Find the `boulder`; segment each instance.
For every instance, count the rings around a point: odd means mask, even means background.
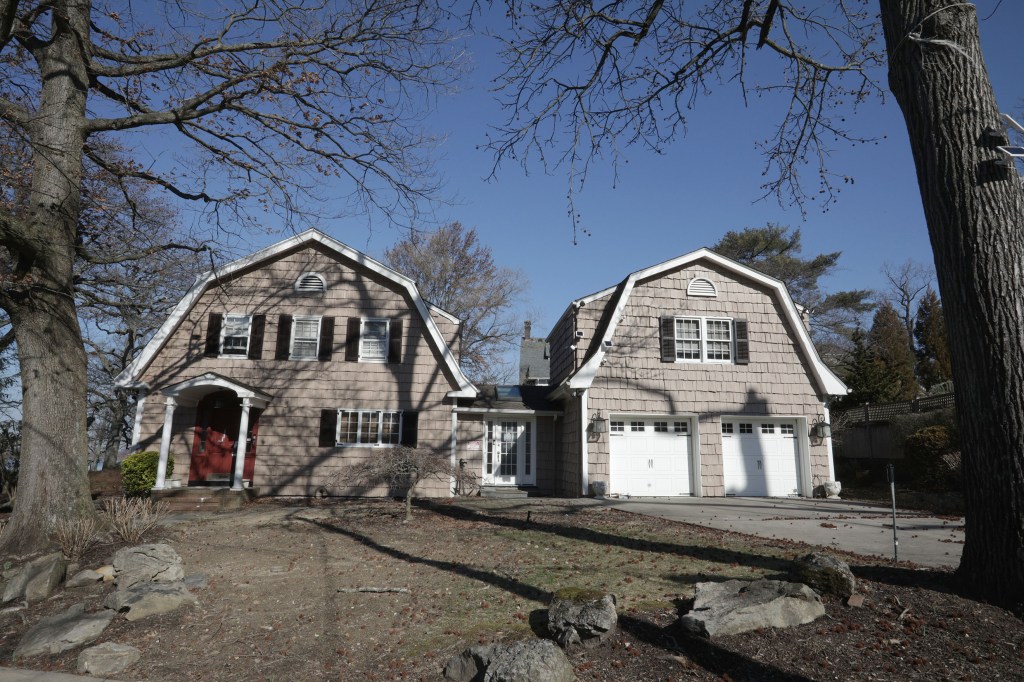
[[[856,590],[856,580],[847,563],[831,555],[817,552],[805,556],[795,562],[792,569],[793,579],[808,585],[820,594],[832,594],[847,600]]]
[[[185,576],[180,555],[167,544],[145,544],[120,550],[115,555],[112,563],[119,589],[127,588],[143,582],[172,583],[181,581]]]
[[[512,643],[472,647],[453,657],[446,664],[443,673],[444,679],[450,682],[572,682],[576,680],[572,665],[562,650],[551,641],[538,639]]]
[[[198,602],[181,581],[176,583],[140,583],[126,589],[119,589],[110,594],[104,602],[104,606],[115,611],[124,613],[127,620],[134,621],[150,616],[169,612],[186,605],[193,605]]]
[[[614,633],[617,622],[616,602],[613,595],[591,590],[569,588],[557,591],[554,595],[548,613],[548,629],[553,639],[563,648],[573,644],[582,644],[586,646],[594,646],[604,641]]]
[[[108,642],[83,650],[79,655],[77,663],[77,673],[82,674],[89,674],[95,677],[104,677],[121,673],[142,658],[141,653],[137,648],[127,645]]]
[[[75,604],[64,612],[43,619],[26,633],[13,654],[14,660],[45,654],[54,655],[97,639],[113,618],[114,614],[109,611],[85,613],[85,604]]]
[[[22,598],[31,603],[41,601],[49,596],[58,587],[65,576],[67,563],[60,552],[41,557],[24,565],[20,571],[10,579],[4,590],[3,597],[3,603]]]
[[[825,610],[819,596],[806,585],[774,580],[761,580],[753,581],[732,580],[724,582],[705,582],[696,584],[696,596],[692,610],[680,619],[680,625],[686,633],[706,637],[736,634],[767,627],[783,628],[808,623],[824,615]]]
[[[74,588],[91,586],[96,584],[102,580],[104,576],[97,572],[89,569],[85,569],[77,573],[65,582],[65,588]]]
[[[114,568],[111,564],[99,567],[94,570],[101,575],[104,582],[112,582],[115,580],[116,576]]]

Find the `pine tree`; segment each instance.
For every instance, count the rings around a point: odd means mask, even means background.
[[[952,375],[951,361],[942,304],[936,292],[929,288],[922,297],[919,303],[914,333],[917,350],[917,376],[923,387],[928,389],[937,384],[951,379]]]
[[[874,316],[867,340],[882,366],[888,378],[889,389],[887,401],[909,400],[915,398],[919,389],[915,376],[915,356],[911,353],[909,335],[898,313],[890,303],[886,302],[879,307]]]
[[[874,348],[868,343],[867,334],[859,327],[853,331],[851,338],[852,347],[847,359],[843,373],[843,378],[851,392],[836,400],[831,407],[838,409],[850,409],[868,403],[891,402],[895,394],[894,385],[890,376]]]

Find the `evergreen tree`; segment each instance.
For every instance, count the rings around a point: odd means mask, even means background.
[[[887,401],[909,400],[915,398],[919,389],[915,376],[915,356],[911,353],[909,335],[898,313],[890,303],[885,302],[876,311],[867,340],[882,366],[888,378],[889,389],[887,393]]]
[[[871,290],[855,290],[826,293],[819,284],[820,279],[832,273],[837,267],[841,252],[826,253],[806,258],[802,256],[801,232],[785,226],[770,223],[762,227],[749,227],[739,231],[728,231],[711,249],[716,252],[753,268],[785,283],[793,300],[807,311],[815,343],[824,360],[832,366],[839,366],[849,346],[851,336],[863,315],[872,309]]]
[[[848,394],[837,399],[831,406],[836,409],[849,409],[868,403],[890,402],[894,397],[893,383],[889,374],[872,346],[868,343],[867,334],[858,326],[852,334],[851,342],[852,346],[842,372],[844,380],[850,390]]]
[[[917,375],[922,386],[926,389],[952,378],[952,368],[942,304],[936,292],[929,288],[922,297],[919,303],[916,322],[914,329],[914,337],[916,341]]]

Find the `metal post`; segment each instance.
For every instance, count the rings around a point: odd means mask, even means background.
[[[886,468],[887,479],[890,484],[892,509],[893,529],[894,555],[894,564],[898,564],[898,544],[896,519],[897,521],[896,510],[895,479],[894,474],[894,465],[890,463]]]

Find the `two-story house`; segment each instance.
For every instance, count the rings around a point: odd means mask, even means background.
[[[139,448],[160,450],[157,486],[257,485],[262,495],[386,494],[359,487],[343,475],[351,463],[398,444],[435,449],[478,476],[483,485],[518,487],[542,493],[574,496],[600,492],[625,495],[810,495],[819,484],[834,478],[826,404],[829,396],[846,393],[846,387],[819,359],[798,312],[782,283],[704,249],[631,274],[617,285],[572,302],[543,343],[527,334],[549,363],[547,382],[530,381],[519,386],[474,386],[458,367],[460,320],[424,301],[409,278],[313,229],[201,276],[137,359],[119,376],[119,385],[139,395],[133,442]],[[453,494],[442,480],[422,492],[438,497]],[[167,478],[167,457],[175,459],[173,478]]]

